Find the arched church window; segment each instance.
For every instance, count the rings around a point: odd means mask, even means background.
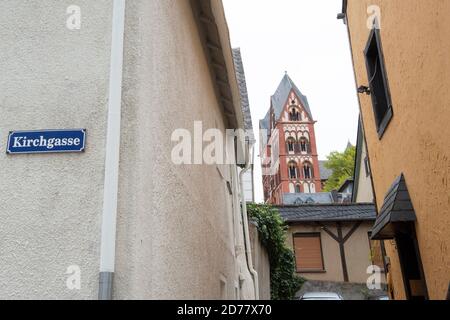
[[[314,176],[312,166],[310,163],[305,163],[303,167],[304,174],[304,178],[307,179],[313,179]]]
[[[295,148],[295,139],[291,137],[287,139],[287,148],[288,152],[294,152]]]
[[[297,179],[298,175],[297,168],[297,163],[293,161],[289,163],[288,170],[289,178],[292,179]]]
[[[301,189],[300,185],[296,185],[295,188],[295,193],[301,193]]]
[[[308,140],[304,137],[300,139],[300,148],[302,152],[310,152],[310,145]]]

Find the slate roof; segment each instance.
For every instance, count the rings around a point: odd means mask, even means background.
[[[276,120],[279,119],[284,109],[284,107],[289,97],[289,94],[293,89],[296,94],[301,100],[302,104],[310,119],[313,120],[313,117],[309,105],[308,101],[306,96],[304,96],[288,75],[287,72],[278,87],[275,93],[271,98],[272,106],[274,110]]]
[[[269,130],[270,122],[269,124],[270,118],[270,110],[269,110],[266,115],[264,119],[262,120],[260,120],[260,129],[264,129]]]
[[[271,134],[269,130],[270,124],[270,109],[263,120],[260,120],[260,131],[261,137],[262,139],[262,134],[261,130],[266,130],[266,136],[261,142],[261,147],[264,148],[268,141],[268,139],[270,135]]]
[[[244,122],[245,130],[252,132],[251,137],[254,140],[253,128],[252,119],[249,101],[246,80],[244,68],[240,48],[236,48],[232,50],[235,67],[236,77],[238,84],[240,92],[241,100],[241,106],[244,118]]]
[[[384,203],[376,220],[376,222],[373,228],[372,238],[377,240],[392,239],[395,235],[395,225],[400,223],[411,222],[415,222],[417,219],[404,176],[402,173],[395,181],[388,192],[385,198]]]
[[[289,97],[289,93],[293,90],[300,99],[302,104],[310,119],[313,120],[313,116],[312,115],[307,97],[301,93],[301,92],[292,80],[286,73],[278,87],[275,93],[271,98],[271,104],[275,114],[275,118],[279,119],[283,111],[285,105]],[[270,108],[264,119],[260,120],[259,125],[260,129],[266,130],[269,137],[270,135],[270,113],[271,109]]]
[[[287,194],[283,194],[283,204],[286,205],[290,205],[313,204],[330,204],[335,202],[331,193],[317,193],[313,194],[299,193],[290,193],[292,194],[285,193]]]
[[[376,217],[376,210],[374,204],[363,204],[322,204],[293,206],[279,206],[277,207],[282,217],[287,223],[310,222],[328,222],[351,221],[375,221]]]
[[[328,180],[331,176],[333,173],[333,171],[325,167],[325,163],[328,161],[319,161],[319,168],[321,179],[322,180]]]

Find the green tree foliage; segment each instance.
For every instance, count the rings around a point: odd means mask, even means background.
[[[257,224],[257,228],[263,245],[268,252],[270,262],[271,296],[273,300],[290,300],[294,298],[296,293],[300,290],[304,280],[295,274],[295,258],[292,250],[287,247],[286,242],[286,226],[277,209],[268,205],[248,204],[248,211],[249,215]]]
[[[354,174],[355,161],[356,153],[356,148],[353,146],[347,148],[345,152],[332,152],[327,158],[327,162],[325,163],[325,167],[333,171],[333,173],[325,185],[324,191],[329,192],[339,189],[342,185],[347,179],[353,178]]]

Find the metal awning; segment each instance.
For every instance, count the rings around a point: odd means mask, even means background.
[[[410,230],[406,227],[411,223],[415,223],[417,219],[407,187],[404,175],[403,174],[397,178],[387,194],[382,208],[377,218],[372,231],[372,240],[382,240],[393,239],[397,234],[403,230]]]

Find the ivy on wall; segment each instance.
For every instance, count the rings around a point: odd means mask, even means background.
[[[271,206],[263,204],[248,204],[248,211],[249,217],[256,222],[261,241],[268,253],[270,264],[270,270],[271,294],[272,300],[290,300],[294,298],[296,293],[300,290],[305,280],[296,275],[295,258],[293,252],[286,244],[286,233],[287,227],[281,217],[277,209]]]

